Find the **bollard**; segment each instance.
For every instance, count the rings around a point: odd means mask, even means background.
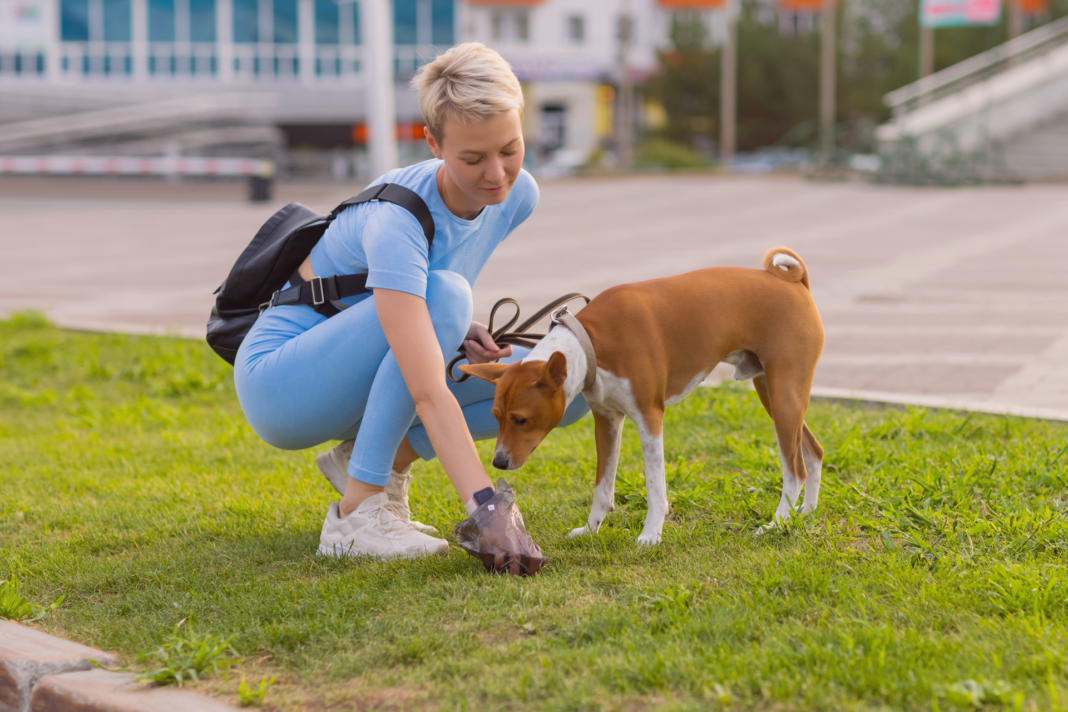
[[[249,200],[252,202],[265,202],[271,200],[272,184],[272,178],[255,175],[249,176]]]
[[[264,202],[272,200],[273,179],[276,171],[274,162],[267,159],[260,159],[259,166],[255,173],[249,176],[249,198],[250,202]]]

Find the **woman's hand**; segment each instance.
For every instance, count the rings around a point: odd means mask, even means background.
[[[512,356],[512,348],[509,344],[502,348],[498,348],[486,326],[473,321],[463,344],[467,356],[468,362],[472,364],[482,364],[491,362],[501,358]]]

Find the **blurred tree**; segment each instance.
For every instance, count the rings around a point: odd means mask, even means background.
[[[819,82],[819,31],[782,33],[778,16],[766,0],[744,0],[738,24],[738,150],[745,151],[772,144],[807,146],[816,143]],[[918,0],[842,0],[839,5],[838,112],[839,145],[862,151],[872,150],[871,130],[890,116],[882,96],[918,78]],[[658,134],[701,151],[714,145],[718,137],[719,95],[719,54],[702,22],[695,16],[678,13],[671,28],[671,49],[661,53],[659,71],[644,88],[645,95],[663,105],[668,123]],[[1007,41],[1007,12],[999,26],[938,29],[936,37],[936,70],[945,68]],[[1051,20],[1068,14],[1068,0],[1049,0]]]

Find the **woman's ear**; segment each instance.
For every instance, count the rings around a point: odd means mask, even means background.
[[[443,159],[439,143],[430,130],[428,126],[424,126],[424,134],[427,144],[435,158],[440,160]]]

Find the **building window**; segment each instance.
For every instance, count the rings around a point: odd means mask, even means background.
[[[394,43],[398,45],[418,45],[418,0],[394,0]]]
[[[233,0],[232,10],[233,14],[233,41],[237,43],[258,43],[259,37],[258,0]]]
[[[339,8],[334,0],[315,0],[314,6],[315,18],[315,40],[318,45],[337,45],[340,40]]]
[[[566,132],[567,114],[565,105],[555,104],[542,106],[541,113],[541,137],[542,149],[549,154],[566,146]]]
[[[529,40],[529,13],[525,10],[495,10],[491,16],[491,29],[493,39],[498,42],[519,42],[524,43]]]
[[[352,44],[359,45],[361,42],[360,5],[357,1],[350,4],[352,15]]]
[[[440,46],[451,46],[455,41],[455,33],[454,0],[431,0],[431,16],[432,23],[431,40],[432,44]]]
[[[175,42],[175,11],[174,0],[148,0],[148,38],[150,42]]]
[[[566,37],[571,43],[578,44],[584,43],[585,39],[585,25],[584,16],[580,15],[571,15],[566,18]]]
[[[189,0],[190,20],[189,24],[190,42],[211,43],[216,42],[217,37],[215,0]]]
[[[298,9],[297,0],[273,0],[273,38],[275,43],[282,44],[296,44],[298,40]]]
[[[61,35],[63,41],[84,42],[89,41],[89,9],[88,0],[61,0]]]
[[[130,0],[103,0],[103,38],[105,42],[129,42],[131,38],[131,7]]]

